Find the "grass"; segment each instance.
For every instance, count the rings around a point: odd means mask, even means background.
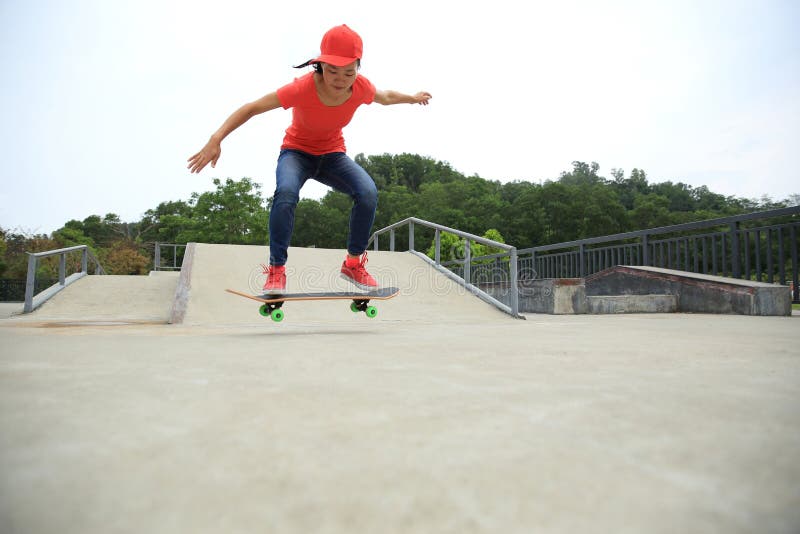
[[[792,304],[792,309],[795,310],[800,311],[800,304]]]

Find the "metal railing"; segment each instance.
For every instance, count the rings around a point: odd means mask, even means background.
[[[408,226],[408,251],[423,259],[477,296],[516,318],[525,318],[519,314],[519,294],[517,266],[517,251],[516,247],[417,218],[412,217],[403,220],[374,232],[370,239],[375,251],[379,250],[379,239],[381,235],[389,233],[389,251],[395,251],[396,231],[400,227]],[[471,251],[473,243],[480,244],[504,250],[502,254],[493,255],[492,258],[507,258],[507,279],[509,288],[508,305],[498,300],[472,283],[475,273],[472,268],[477,259],[473,260]],[[443,232],[457,236],[463,240],[463,259],[441,263],[441,236]],[[434,230],[434,260],[430,259],[427,255],[415,250],[415,229],[417,225]],[[453,265],[459,266],[459,273],[447,267]],[[487,258],[483,256],[482,261]]]
[[[23,313],[30,313],[67,286],[88,274],[88,264],[90,260],[95,264],[95,274],[106,274],[99,262],[86,245],[81,245],[56,250],[33,253],[27,253],[29,256]],[[58,282],[38,294],[35,293],[37,267],[40,259],[59,255],[59,263]],[[81,252],[81,270],[68,276],[66,274],[67,254]]]
[[[185,252],[186,244],[178,244],[154,242],[154,270],[180,270],[182,265],[183,257]],[[162,247],[166,248],[169,252],[166,254],[162,254]],[[165,258],[167,259],[167,264],[162,263]],[[179,255],[178,248],[183,249]]]
[[[530,273],[539,278],[581,278],[616,265],[637,265],[659,267],[733,278],[793,285],[793,302],[800,302],[800,288],[798,282],[798,255],[800,227],[800,206],[779,209],[592,238],[541,246],[519,250],[521,273]]]
[[[718,276],[791,285],[793,302],[800,303],[798,256],[800,252],[800,206],[792,207],[585,239],[522,249],[412,217],[376,231],[370,240],[375,250],[379,250],[379,236],[389,233],[389,250],[395,251],[396,229],[408,225],[408,250],[423,258],[477,295],[514,316],[519,316],[519,285],[534,279],[563,278],[582,278],[617,265],[652,266]],[[463,239],[463,258],[441,262],[441,232],[453,234]],[[415,250],[415,225],[434,229],[434,260]],[[503,304],[478,287],[504,286],[508,283],[510,287],[505,299],[510,305]],[[503,253],[473,257],[470,243],[478,243],[502,249]]]

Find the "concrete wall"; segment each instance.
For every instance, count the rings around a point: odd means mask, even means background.
[[[783,316],[791,315],[791,292],[788,286],[703,275],[688,272],[648,267],[617,266],[583,279],[547,279],[521,282],[519,287],[520,311],[524,313],[564,314],[605,313],[661,313],[672,312]],[[509,283],[482,284],[480,288],[502,302],[509,304]]]
[[[586,296],[611,295],[651,295],[655,294],[674,295],[678,298],[677,311],[686,312],[778,316],[791,315],[791,295],[789,287],[772,284],[727,278],[652,267],[640,267],[618,266],[586,278]]]

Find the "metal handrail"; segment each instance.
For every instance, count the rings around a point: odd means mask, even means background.
[[[404,226],[409,225],[409,251],[431,264],[435,268],[461,285],[477,296],[516,318],[525,318],[519,314],[519,296],[516,247],[442,225],[413,217],[408,218],[376,231],[372,235],[367,246],[372,243],[375,251],[379,251],[379,236],[388,232],[390,242],[389,251],[395,251],[395,230]],[[471,283],[471,242],[478,243],[507,251],[497,257],[509,256],[510,306],[501,302]],[[441,232],[450,233],[465,240],[465,256],[462,262],[464,269],[463,277],[454,273],[443,265],[441,261]],[[432,260],[414,248],[414,235],[415,225],[427,227],[435,230],[435,238],[434,259]]]
[[[794,302],[800,302],[800,288],[798,282],[798,236],[800,232],[800,206],[791,207],[686,223],[520,249],[521,262],[531,268],[541,278],[583,277],[616,264],[621,256],[623,261],[633,265],[649,265],[690,270],[690,256],[696,272],[740,278],[750,278],[750,244],[752,235],[756,266],[756,280],[762,277],[759,233],[763,232],[767,235],[766,248],[767,281],[772,282],[774,274],[771,269],[772,258],[769,247],[776,247],[779,283],[792,282]],[[779,224],[764,224],[757,227],[744,227],[744,222],[772,219],[789,216],[791,221]],[[784,262],[790,263],[792,272],[791,281],[785,276]],[[696,233],[688,232],[722,227],[724,230]],[[776,240],[770,243],[770,232]],[[707,248],[706,240],[711,241]]]
[[[87,245],[77,246],[35,253],[27,253],[29,257],[26,283],[25,300],[23,312],[30,313],[67,286],[88,274],[88,261],[91,260],[95,265],[95,273],[101,275],[106,274],[96,257],[92,254]],[[58,282],[34,296],[35,287],[36,271],[39,260],[50,256],[59,256],[59,277]],[[66,254],[82,251],[81,271],[66,277]]]
[[[156,242],[154,244],[154,271],[167,270],[180,270],[182,265],[178,265],[178,248],[182,248],[185,250],[187,244],[180,244]],[[162,255],[161,248],[163,247],[172,248],[172,265],[162,265]]]
[[[520,253],[532,251],[541,252],[563,248],[569,248],[579,246],[638,238],[645,235],[649,236],[720,226],[726,226],[746,221],[800,214],[800,206],[789,207],[766,211],[693,222],[622,233],[539,246],[524,249],[520,249]]]

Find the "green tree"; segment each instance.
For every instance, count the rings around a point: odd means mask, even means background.
[[[520,248],[678,223],[788,205],[798,199],[775,202],[768,197],[743,199],[716,194],[704,186],[693,188],[681,182],[649,183],[646,171],[634,168],[627,178],[623,169],[612,168],[609,180],[601,176],[599,163],[573,161],[570,169],[556,179],[537,183],[518,181],[503,184],[474,175],[467,177],[452,168],[448,163],[413,154],[391,154],[357,155],[354,159],[374,178],[380,196],[375,222],[376,229],[413,216],[479,235],[492,228]],[[217,243],[265,244],[268,233],[268,216],[271,199],[263,199],[260,186],[248,178],[237,180],[214,180],[215,190],[193,194],[189,200],[164,201],[135,222],[124,222],[114,213],[69,221],[51,236],[28,236],[3,232],[2,271],[7,275],[20,272],[24,277],[28,252],[86,243],[101,256],[110,258],[112,248],[119,257],[128,256],[120,270],[138,272],[140,268],[130,251],[152,241],[183,243],[194,241]],[[346,246],[352,200],[342,193],[330,192],[319,201],[306,199],[298,203],[292,245],[343,248]],[[415,245],[418,250],[430,249],[434,236],[432,229],[416,228]],[[408,233],[396,232],[396,249],[407,248]],[[50,264],[44,261],[41,268],[48,269]]]
[[[149,271],[150,265],[150,258],[144,255],[139,247],[133,240],[122,239],[113,243],[110,247],[101,249],[97,257],[107,274],[118,275],[144,275]]]
[[[295,224],[292,239],[292,245],[306,247],[312,246],[322,248],[345,248],[349,229],[349,215],[351,200],[345,195],[335,192],[330,192],[320,201],[309,199],[302,199],[298,204],[295,214]]]
[[[478,257],[502,253],[506,251],[502,248],[494,247],[480,243],[474,243],[472,250],[473,257]],[[482,237],[500,243],[506,243],[501,233],[497,229],[491,228],[485,232]]]
[[[597,184],[593,186],[580,187],[578,195],[582,200],[582,207],[578,210],[581,215],[579,227],[579,235],[586,237],[608,235],[623,232],[627,227],[627,214],[614,189],[603,185]]]
[[[440,235],[440,261],[444,262],[455,260],[463,260],[466,255],[466,243],[465,239],[449,232],[442,232]],[[470,240],[470,254],[472,259],[503,252],[505,250],[487,245]],[[497,229],[489,229],[483,234],[483,238],[501,243],[505,243],[503,237]],[[426,253],[431,259],[435,259],[435,239],[428,248]]]
[[[572,161],[573,169],[570,173],[562,172],[558,182],[567,186],[592,186],[605,183],[605,180],[598,175],[599,164],[595,162],[588,164],[578,161]]]
[[[695,199],[692,194],[692,188],[686,184],[682,183],[673,183],[669,181],[652,185],[651,190],[653,193],[664,197],[668,199],[669,203],[668,209],[672,212],[690,212],[696,210]]]
[[[252,244],[264,244],[267,238],[268,214],[260,192],[261,186],[247,177],[237,181],[228,178],[223,184],[219,179],[212,180],[217,189],[209,192],[193,194],[189,204],[192,208],[190,219],[182,222],[189,223],[176,235],[176,241],[182,243],[193,241],[209,243]]]
[[[504,212],[504,222],[498,226],[507,237],[510,243],[525,244],[522,246],[534,246],[545,242],[546,215],[543,206],[542,195],[543,187],[537,184],[524,183],[506,184],[503,196],[510,205]]]
[[[57,242],[46,235],[38,234],[28,234],[13,232],[6,232],[4,237],[5,249],[4,260],[6,265],[5,276],[12,279],[23,279],[27,278],[28,260],[27,252],[41,252],[60,248]],[[37,277],[52,279],[58,276],[59,261],[58,257],[42,258],[37,265]]]
[[[638,196],[635,201],[634,208],[629,215],[631,222],[635,228],[644,229],[671,225],[671,221],[669,209],[669,200],[665,197],[652,193],[651,194]]]
[[[630,178],[624,178],[624,172],[620,169],[613,169],[612,174],[615,180],[609,184],[617,193],[620,202],[627,211],[634,209],[635,200],[638,196],[650,193],[650,188],[645,171],[635,168],[631,171]]]
[[[548,243],[555,243],[574,240],[579,238],[583,227],[581,214],[583,204],[587,200],[579,197],[580,190],[576,187],[571,187],[558,182],[548,182],[543,187],[540,197],[544,227],[543,240]]]
[[[434,182],[445,183],[463,178],[463,175],[454,170],[448,163],[417,155],[405,153],[397,155],[387,154],[368,156],[359,153],[355,158],[355,162],[361,166],[374,180],[379,190],[399,185],[406,187],[413,192],[418,192],[423,184]]]
[[[193,228],[194,223],[192,218],[193,208],[188,202],[180,200],[162,202],[154,209],[146,211],[140,223],[142,228],[141,241],[158,241],[166,243],[176,243],[180,234],[185,231]]]
[[[399,175],[399,171],[395,165],[394,158],[391,154],[386,154],[366,156],[362,153],[357,155],[353,160],[360,166],[373,178],[379,191],[395,185],[401,185],[402,180]]]
[[[440,235],[440,261],[445,262],[455,260],[463,260],[465,256],[464,240],[456,235],[451,233],[443,232]],[[428,257],[435,260],[435,239],[431,244],[426,253]]]
[[[64,225],[66,226],[52,233],[52,239],[57,242],[60,248],[64,248],[82,245],[88,245],[95,253],[95,243],[92,238],[85,235],[83,231],[72,226]]]
[[[707,186],[701,186],[692,190],[692,194],[695,204],[695,209],[719,213],[722,213],[729,209],[729,203],[727,198],[723,195],[717,194],[710,191]]]

